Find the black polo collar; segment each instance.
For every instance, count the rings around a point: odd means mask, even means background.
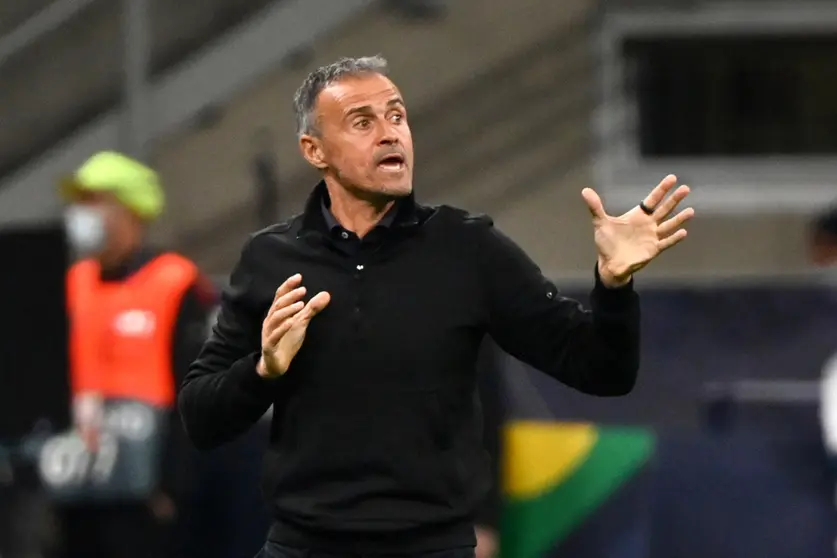
[[[341,231],[345,229],[337,220],[330,209],[331,204],[327,195],[322,198],[321,205],[324,219],[328,230],[333,232],[337,230]],[[375,228],[389,228],[393,225],[398,209],[397,205],[395,203],[386,213],[377,224]]]
[[[320,181],[314,188],[309,196],[303,214],[302,231],[316,231],[324,233],[328,232],[336,226],[340,226],[329,210],[330,202],[326,186],[324,181]],[[411,227],[419,224],[418,206],[413,193],[408,196],[398,200],[382,220],[379,226],[390,227]]]

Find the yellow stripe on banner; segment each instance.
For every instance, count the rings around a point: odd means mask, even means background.
[[[596,442],[598,436],[595,428],[592,424],[521,421],[512,421],[506,425],[504,436],[504,490],[507,496],[514,499],[532,498],[559,484],[572,474],[585,459]]]

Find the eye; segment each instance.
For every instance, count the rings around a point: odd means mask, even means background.
[[[360,129],[364,129],[368,128],[370,124],[370,120],[367,118],[359,118],[354,121],[354,127]]]
[[[404,118],[403,114],[399,113],[393,113],[391,117],[391,120],[395,123],[400,123],[402,122]]]

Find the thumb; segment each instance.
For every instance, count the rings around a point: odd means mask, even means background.
[[[605,212],[601,198],[592,188],[584,188],[581,193],[582,196],[587,205],[593,219],[596,220],[605,219],[607,216]]]
[[[323,310],[330,302],[330,295],[328,292],[322,291],[309,300],[304,309],[305,315],[304,320],[306,323]]]

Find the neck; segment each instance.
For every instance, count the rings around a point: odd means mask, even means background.
[[[327,178],[326,184],[331,204],[330,208],[331,212],[340,225],[362,238],[372,230],[395,203],[391,198],[371,196],[367,198],[362,198],[355,195],[343,186]]]
[[[117,269],[128,262],[139,250],[141,246],[141,242],[132,240],[131,242],[125,242],[104,251],[99,258],[99,263],[102,269],[106,271]]]

